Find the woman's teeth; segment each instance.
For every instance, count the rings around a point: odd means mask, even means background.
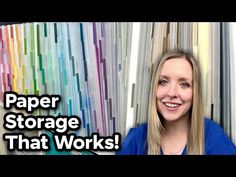
[[[174,108],[179,106],[179,104],[171,103],[163,103],[168,107]]]

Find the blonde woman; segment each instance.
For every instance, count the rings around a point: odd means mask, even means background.
[[[148,122],[130,130],[121,147],[121,150],[116,153],[119,155],[125,154],[136,155],[154,154],[171,155],[178,155],[195,154],[199,155],[208,154],[236,154],[236,148],[220,126],[204,116],[202,101],[201,86],[201,76],[198,62],[195,59],[191,54],[181,51],[171,51],[164,54],[154,67],[152,77],[149,99]]]

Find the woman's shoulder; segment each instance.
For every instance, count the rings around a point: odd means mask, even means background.
[[[147,123],[143,123],[133,128],[130,128],[127,134],[127,135],[123,141],[122,146],[121,144],[121,149],[117,152],[115,153],[118,155],[141,155],[145,154],[146,150],[145,148],[146,148],[145,144],[147,136]]]
[[[220,125],[213,121],[208,118],[205,118],[204,123],[205,121],[205,153],[208,154],[236,154],[236,148],[224,130]]]
[[[215,130],[222,131],[224,130],[220,127],[221,126],[209,118],[205,117],[204,120],[205,126],[205,130],[208,130],[206,131],[212,130],[210,131],[217,129]]]
[[[138,131],[146,131],[147,129],[147,123],[145,122],[146,123],[142,123],[137,125],[132,129],[136,129]]]
[[[128,133],[128,135],[138,137],[140,137],[147,134],[147,123],[141,123],[143,124],[139,124],[132,128],[131,127]]]
[[[226,132],[224,130],[220,125],[209,118],[205,118],[204,123],[205,121],[205,132],[206,136],[212,136],[216,138],[221,138],[223,136],[227,136]]]

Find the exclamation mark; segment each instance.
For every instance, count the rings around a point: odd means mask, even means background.
[[[120,137],[121,137],[120,133],[116,133],[112,134],[114,135],[114,147],[117,151],[120,147]]]

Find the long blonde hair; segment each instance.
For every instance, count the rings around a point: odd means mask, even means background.
[[[148,113],[148,133],[147,137],[148,149],[148,154],[160,154],[161,148],[161,141],[164,130],[159,114],[157,110],[156,95],[156,91],[160,75],[163,65],[167,60],[175,58],[183,58],[187,60],[191,64],[193,71],[193,96],[192,109],[190,109],[190,117],[189,124],[190,122],[187,140],[187,154],[193,154],[200,155],[204,154],[204,114],[202,102],[201,78],[201,76],[199,65],[195,58],[190,54],[186,52],[180,51],[169,51],[162,56],[155,64],[153,68],[151,83],[149,98]]]

